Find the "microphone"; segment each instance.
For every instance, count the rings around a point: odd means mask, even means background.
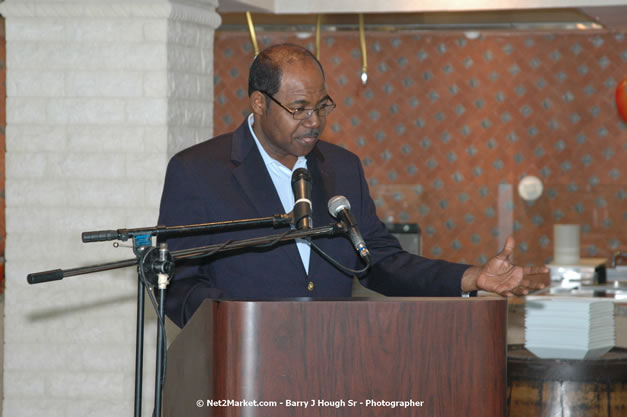
[[[358,253],[366,262],[370,263],[370,254],[362,237],[358,229],[357,223],[351,211],[350,203],[346,197],[337,195],[331,198],[328,203],[329,212],[333,217],[338,219],[343,223],[347,230],[350,239]]]
[[[297,168],[292,175],[291,183],[295,201],[293,211],[292,211],[294,223],[297,229],[312,229],[313,227],[312,213],[311,190],[312,187],[311,176],[306,168]]]

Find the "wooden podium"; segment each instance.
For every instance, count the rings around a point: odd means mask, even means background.
[[[163,410],[166,417],[223,416],[271,417],[294,416],[314,416],[363,417],[367,416],[492,417],[506,416],[506,299],[482,297],[477,298],[400,298],[311,301],[288,300],[274,301],[224,301],[206,300],[169,348]]]

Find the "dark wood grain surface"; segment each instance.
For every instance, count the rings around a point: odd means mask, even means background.
[[[164,409],[167,416],[378,416],[505,416],[506,366],[505,326],[506,300],[498,298],[392,298],[383,300],[301,301],[207,301],[170,347]],[[276,406],[265,407],[245,406],[208,406],[205,400],[274,401]],[[392,401],[411,401],[423,405],[406,407],[393,406]],[[388,401],[375,407],[367,401]],[[288,401],[301,401],[300,406],[288,406]],[[198,400],[204,401],[200,408],[195,404]]]
[[[507,400],[509,417],[604,417],[627,416],[627,349],[615,348],[597,360],[545,359],[538,358],[520,345],[509,346],[508,361],[508,390]]]

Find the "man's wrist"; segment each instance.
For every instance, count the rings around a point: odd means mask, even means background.
[[[461,293],[469,293],[478,290],[477,281],[481,268],[476,266],[472,266],[465,270],[462,276],[461,283]]]

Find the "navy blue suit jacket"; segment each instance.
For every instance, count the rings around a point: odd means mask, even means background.
[[[160,208],[159,224],[168,226],[265,217],[285,212],[248,127],[245,121],[237,130],[191,147],[174,156],[168,166]],[[168,289],[165,313],[182,328],[205,298],[266,299],[301,297],[326,298],[351,297],[352,277],[333,266],[312,249],[308,276],[305,271],[295,243],[290,241],[271,248],[241,250],[223,253],[201,260],[177,262],[175,276]],[[362,282],[369,288],[390,296],[458,296],[461,292],[461,276],[468,266],[415,256],[404,251],[378,218],[358,157],[345,149],[320,140],[316,147],[307,157],[308,169],[312,177],[313,226],[323,226],[337,221],[328,213],[327,204],[331,196],[342,195],[348,198],[362,234],[371,253],[373,266]],[[175,250],[218,243],[231,239],[241,239],[278,233],[287,229],[262,228],[167,239],[170,250]],[[315,238],[316,244],[340,263],[354,269],[360,269],[363,265],[351,243],[345,236]],[[307,289],[310,280],[315,284],[312,292]]]

